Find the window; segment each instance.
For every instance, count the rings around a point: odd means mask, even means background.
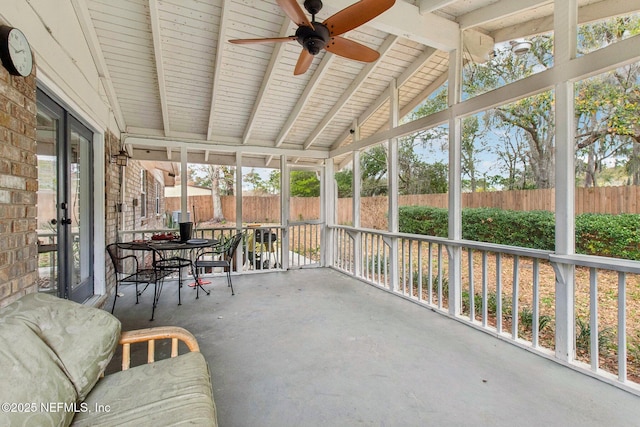
[[[140,189],[141,187],[140,200],[140,213],[141,217],[147,217],[147,194],[148,190],[147,181],[147,171],[143,169],[140,174],[141,184]]]

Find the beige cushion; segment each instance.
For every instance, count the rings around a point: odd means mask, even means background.
[[[75,387],[80,401],[84,400],[113,356],[119,340],[121,325],[118,319],[104,311],[45,294],[31,293],[0,310],[0,317],[6,322],[23,322],[45,342],[57,355],[61,362],[63,369]]]
[[[109,375],[99,381],[84,403],[91,409],[101,405],[103,412],[79,413],[73,421],[73,426],[106,426],[179,425],[217,426],[216,409],[213,400],[208,366],[203,356],[198,352],[192,352],[175,357],[136,367]]]
[[[24,324],[16,323],[8,323],[0,321],[0,402],[4,405],[0,414],[0,426],[67,426],[73,417],[77,396],[76,390],[63,371],[61,362],[51,349],[37,336],[35,332]],[[61,406],[44,407],[40,404],[54,403]],[[16,411],[9,413],[7,409]],[[66,411],[64,405],[71,411]]]

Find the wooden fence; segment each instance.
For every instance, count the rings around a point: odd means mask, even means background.
[[[612,214],[629,213],[640,213],[640,186],[621,186],[623,187],[575,188],[575,213],[608,213]],[[462,208],[493,207],[508,210],[519,210],[523,211],[540,210],[554,211],[555,207],[555,189],[529,190],[493,192],[462,193]],[[249,222],[280,223],[280,196],[245,196],[243,200],[243,221]],[[382,229],[386,228],[388,201],[386,196],[361,198],[361,225],[370,228]],[[305,198],[295,197],[290,199],[290,220],[296,221],[320,219],[320,198]],[[446,208],[448,204],[448,194],[399,196],[399,206],[417,205]],[[189,211],[195,211],[196,221],[206,221],[212,218],[211,198],[207,196],[189,196],[188,201]],[[338,199],[337,218],[339,224],[352,224],[352,198],[342,198]],[[223,213],[226,221],[235,222],[235,197],[230,195],[221,197]],[[168,211],[180,210],[180,199],[175,197],[166,198],[166,207]]]

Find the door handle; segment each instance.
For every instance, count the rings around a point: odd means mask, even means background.
[[[73,221],[69,218],[62,218],[61,220],[61,224],[64,225],[70,225],[72,222]]]

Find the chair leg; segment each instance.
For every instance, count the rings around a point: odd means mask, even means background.
[[[163,285],[164,281],[164,278],[155,282],[154,287],[154,297],[152,309],[152,315],[150,321],[154,321],[154,317],[155,309],[159,300]]]
[[[151,283],[152,282],[148,282],[144,284],[146,285],[145,286],[142,291],[138,292],[136,288],[137,297],[136,295],[136,304],[138,304],[138,297],[142,295],[146,290]],[[137,282],[136,284],[136,287],[138,286]]]
[[[118,282],[116,279],[115,291],[114,295],[114,299],[112,307],[111,314],[115,313],[114,312],[116,301],[118,297]]]
[[[209,291],[204,288],[203,289],[202,283],[203,283],[199,275],[198,271],[198,267],[194,267],[194,273],[193,275],[195,283],[196,293],[196,299],[199,299],[199,291],[201,288],[206,295],[210,295],[210,291]]]
[[[227,272],[227,275],[228,287],[230,287],[232,292],[232,296],[235,295],[231,279],[230,268],[229,268]]]
[[[179,280],[179,285],[178,292],[179,300],[178,305],[181,305],[181,296],[182,280],[181,269],[178,270]]]
[[[193,276],[195,281],[196,295],[196,299],[199,299],[199,287],[200,289],[199,279],[197,273],[194,272]]]

